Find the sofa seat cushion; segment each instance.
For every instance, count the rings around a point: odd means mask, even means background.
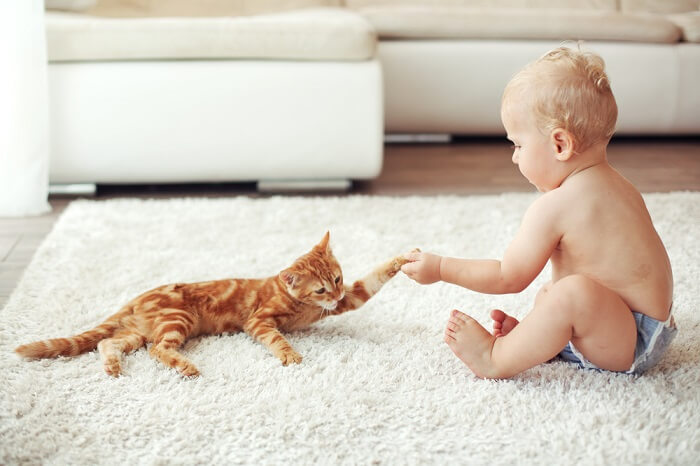
[[[696,11],[700,5],[699,0],[618,0],[620,11],[624,12],[637,13],[672,14]]]
[[[48,56],[50,62],[71,61],[92,61],[192,59],[270,59],[351,61],[366,60],[374,57],[376,46],[376,35],[371,25],[358,13],[338,8],[315,8],[255,16],[182,18],[184,17],[157,17],[120,19],[100,17],[76,13],[46,12]]]
[[[444,39],[509,39],[598,40],[673,43],[681,39],[681,29],[676,25],[662,16],[624,14],[608,11],[544,9],[508,9],[414,6],[390,7],[369,7],[357,9],[375,26],[380,38]]]

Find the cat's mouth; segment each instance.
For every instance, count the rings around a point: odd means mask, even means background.
[[[322,306],[325,309],[323,310],[331,311],[336,309],[337,307],[338,302],[336,301],[332,301],[334,302],[327,303],[323,303]]]

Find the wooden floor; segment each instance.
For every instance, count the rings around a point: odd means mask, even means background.
[[[355,183],[350,194],[403,195],[476,194],[534,190],[512,163],[509,143],[503,139],[461,139],[448,144],[390,144],[386,146],[384,166],[381,175],[374,180]],[[608,148],[609,161],[614,166],[643,192],[665,192],[679,190],[700,191],[700,138],[679,138],[675,139],[615,139]],[[51,213],[39,217],[15,219],[0,217],[0,308],[4,305],[34,253],[61,213],[74,197],[51,197],[50,202],[53,209]],[[217,184],[211,185],[125,186],[99,186],[96,199],[124,197],[164,198],[186,196],[222,197],[243,195],[258,196],[254,184]]]

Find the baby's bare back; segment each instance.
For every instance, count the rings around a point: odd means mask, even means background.
[[[550,193],[556,197],[552,202],[560,209],[559,226],[563,234],[559,245],[552,256],[553,281],[571,274],[582,274],[597,281],[617,293],[631,309],[659,320],[666,320],[672,299],[673,286],[670,262],[664,246],[654,227],[641,195],[634,186],[607,164],[601,164],[583,171],[570,178],[558,189]]]

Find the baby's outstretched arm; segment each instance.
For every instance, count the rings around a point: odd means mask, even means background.
[[[421,284],[429,284],[442,281],[459,285],[481,293],[499,294],[522,291],[505,282],[502,267],[502,262],[497,260],[482,260],[455,258],[428,253],[413,253],[405,255],[410,262],[402,266],[402,271],[410,278]]]
[[[419,283],[426,284],[442,281],[459,285],[477,292],[492,294],[518,293],[528,286],[544,267],[561,237],[547,199],[543,196],[532,204],[525,215],[519,230],[506,251],[502,260],[482,259],[465,259],[446,257],[428,253],[410,253],[405,256],[411,262],[403,266],[402,270],[408,276]]]

